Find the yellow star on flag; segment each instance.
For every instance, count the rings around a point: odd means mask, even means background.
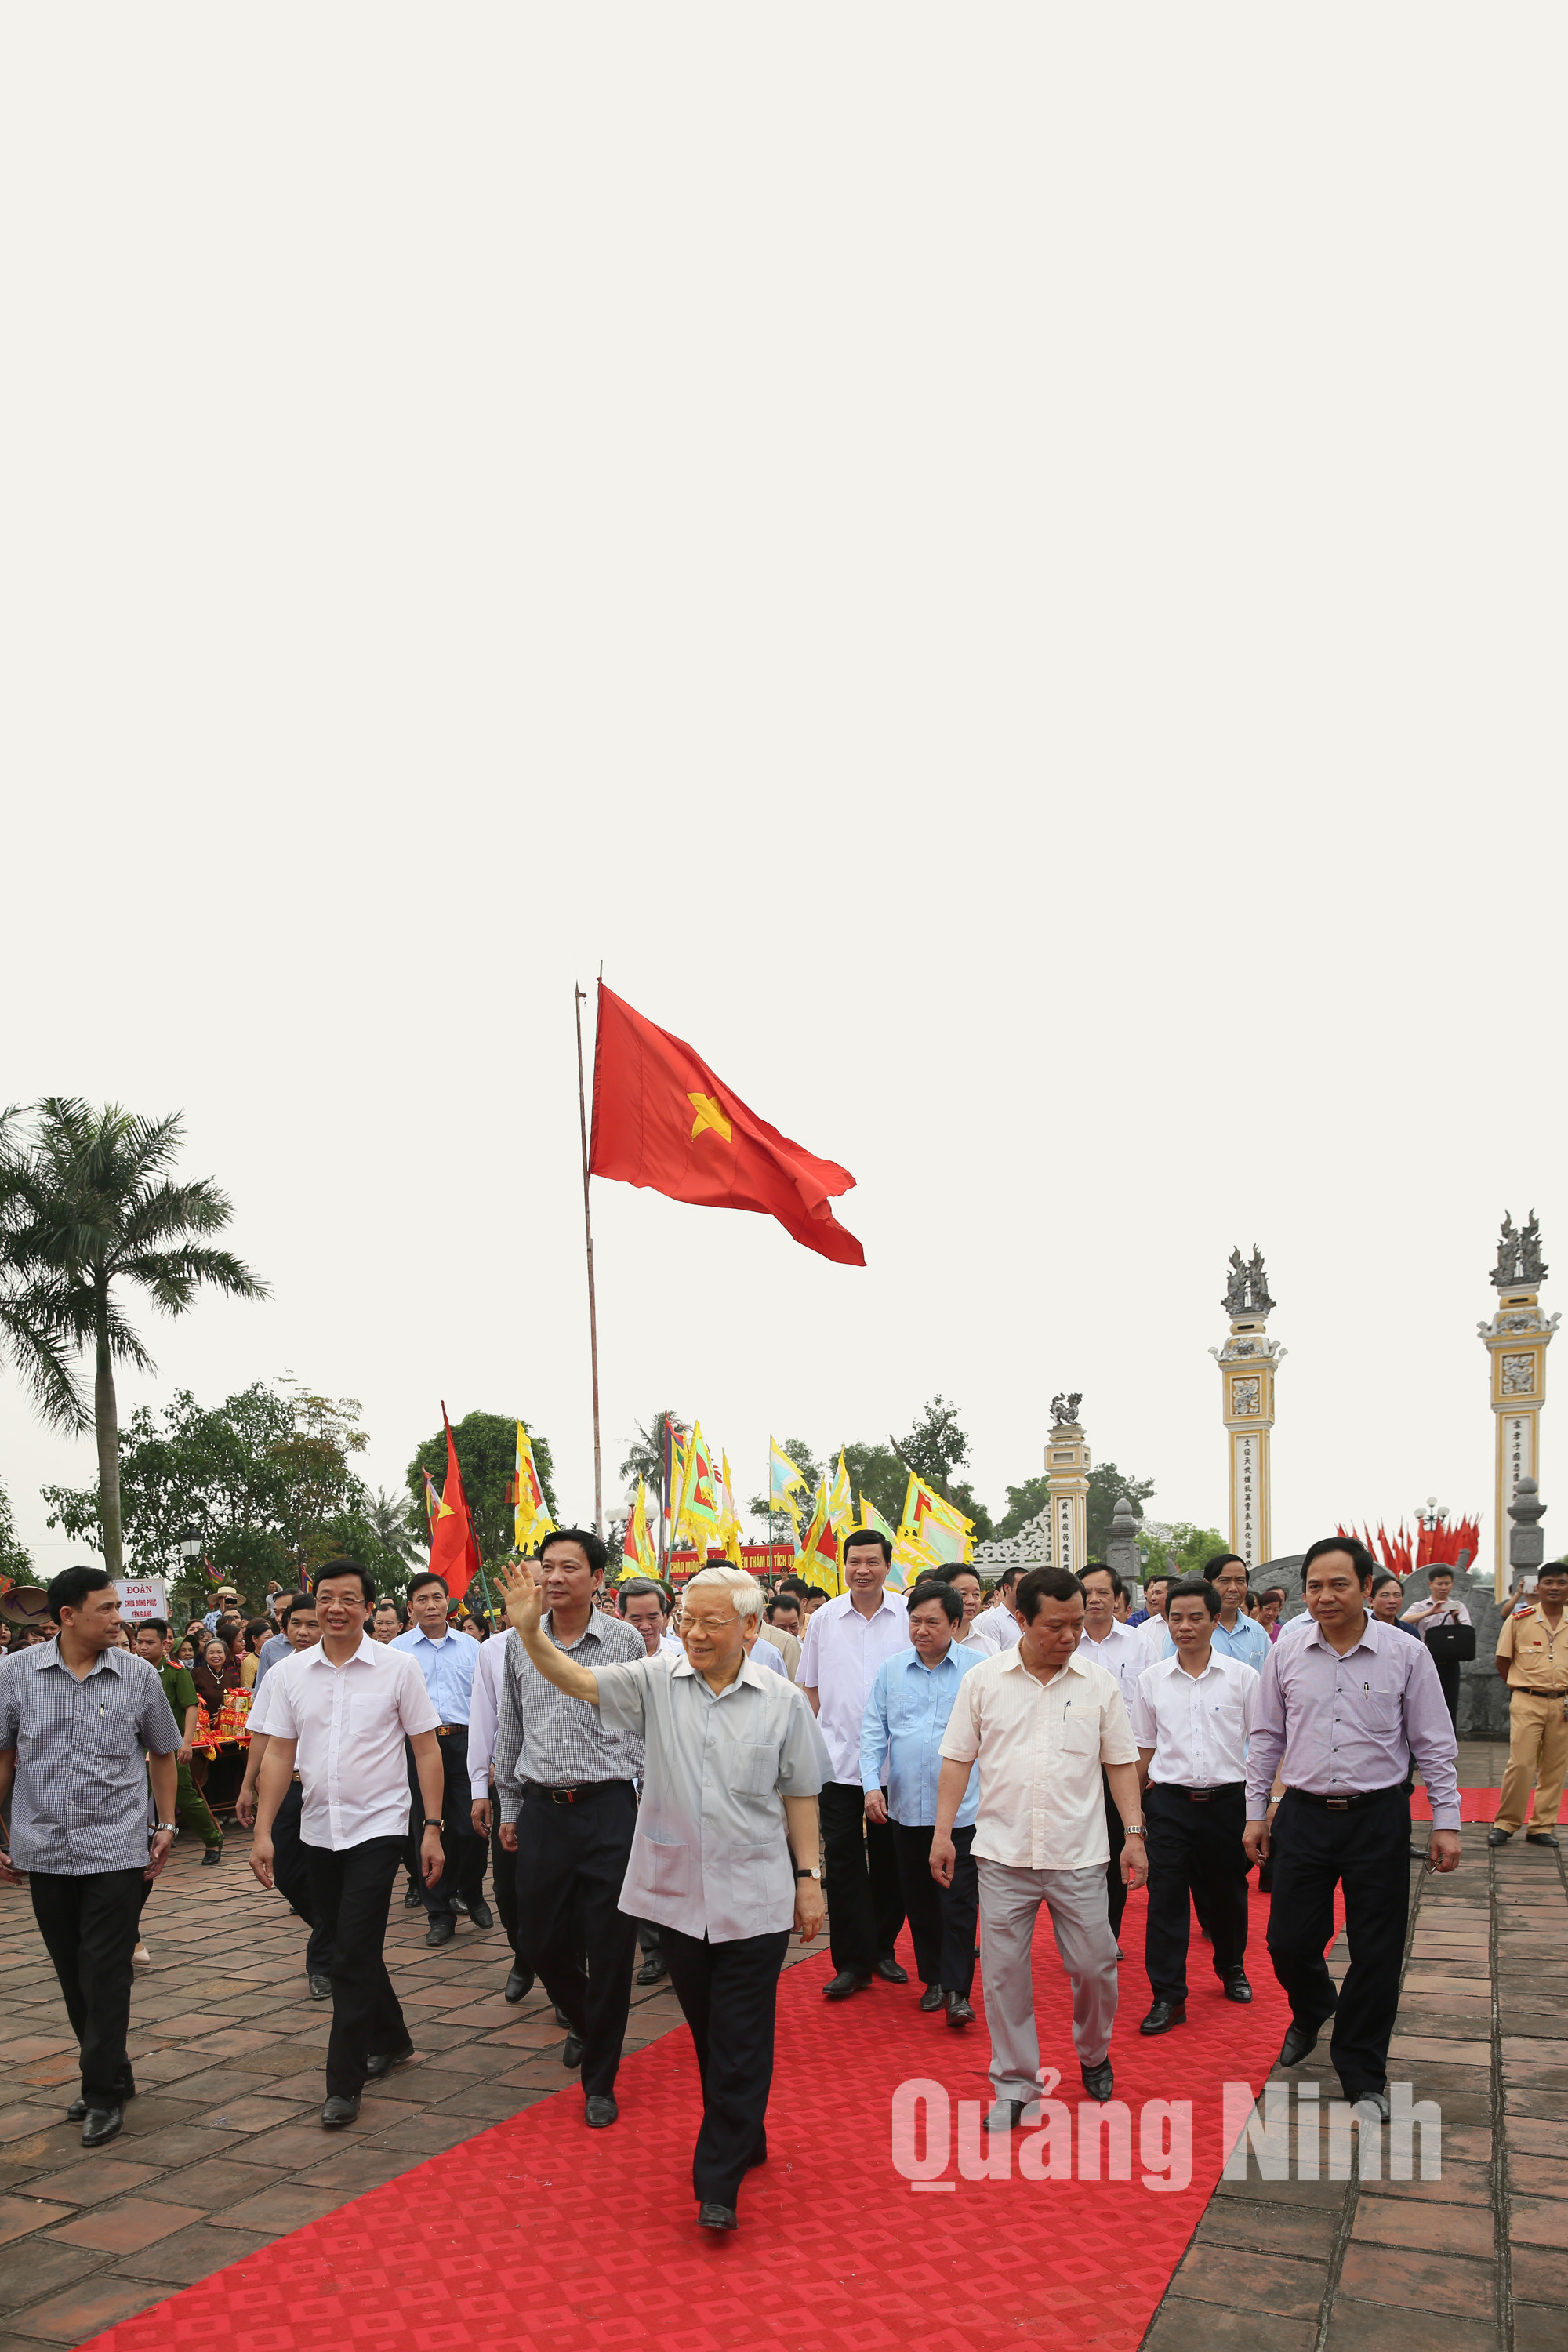
[[[698,1112],[691,1132],[693,1139],[706,1129],[711,1129],[720,1135],[724,1141],[729,1142],[732,1135],[731,1122],[725,1117],[716,1099],[710,1096],[694,1092],[689,1094],[689,1099]]]

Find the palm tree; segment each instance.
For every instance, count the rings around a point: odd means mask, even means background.
[[[211,1179],[177,1182],[167,1174],[183,1140],[182,1115],[149,1121],[110,1105],[95,1111],[79,1097],[47,1097],[35,1107],[28,1133],[15,1108],[0,1116],[0,1338],[47,1422],[69,1430],[96,1429],[104,1559],[111,1576],[123,1572],[115,1360],[149,1372],[156,1368],[116,1296],[118,1285],[140,1284],[161,1313],[181,1315],[203,1285],[237,1297],[263,1298],[268,1286],[234,1255],[195,1238],[219,1231],[231,1220],[232,1204]],[[90,1414],[74,1359],[89,1348],[95,1358]]]
[[[406,1565],[417,1555],[410,1523],[410,1507],[407,1496],[391,1496],[379,1488],[367,1511],[368,1521],[378,1540],[393,1556]]]
[[[643,1424],[634,1424],[635,1434],[620,1467],[620,1476],[627,1483],[628,1492],[635,1495],[635,1482],[639,1476],[644,1479],[657,1504],[662,1508],[664,1479],[664,1426],[667,1420],[682,1438],[689,1434],[689,1424],[673,1412],[658,1412]]]

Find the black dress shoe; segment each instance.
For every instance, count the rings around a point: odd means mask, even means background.
[[[1185,2001],[1173,2001],[1156,1999],[1141,2022],[1139,2032],[1147,2038],[1160,2035],[1186,2021]]]
[[[1280,2051],[1278,2065],[1282,2068],[1290,2068],[1301,2063],[1316,2046],[1321,2031],[1321,2024],[1306,2026],[1294,2021],[1288,2032]]]
[[[1488,1829],[1487,1843],[1489,1847],[1500,1847],[1505,1845],[1512,1833],[1495,1825]]]
[[[1243,1970],[1238,1968],[1223,1980],[1223,1991],[1226,1999],[1240,2004],[1249,2004],[1253,1999],[1253,1990]]]
[[[431,1918],[426,1940],[427,1947],[439,1947],[455,1937],[456,1919],[452,1914],[436,1914]]]
[[[984,2116],[982,2128],[988,2134],[1003,2135],[1010,2133],[1018,2126],[1027,2102],[998,2098]]]
[[[1555,1848],[1559,1846],[1560,1842],[1555,1833],[1550,1832],[1544,1832],[1525,1831],[1524,1841],[1527,1845],[1536,1845]]]
[[[510,1971],[504,1989],[504,1998],[507,2002],[514,2004],[522,2000],[532,1989],[534,1979],[532,1973],[515,1966]]]
[[[585,2120],[590,2128],[605,2128],[616,2122],[618,2116],[617,2104],[612,2095],[587,2095],[585,2100]]]
[[[221,1840],[217,1844],[205,1849],[203,1857],[203,1866],[213,1866],[221,1863],[223,1856],[223,1843]]]
[[[122,2102],[105,2108],[87,2106],[79,2143],[85,2147],[94,2147],[105,2144],[118,2136],[123,2125],[124,2108]]]
[[[584,2042],[574,2032],[568,2032],[562,2052],[562,2063],[569,2069],[580,2067],[583,2059]]]
[[[88,2112],[88,2105],[84,2097],[79,2097],[66,2109],[66,2120],[73,2122],[82,2122]]]
[[[453,1907],[456,1912],[466,1915],[469,1913],[470,1907],[469,1899],[459,1895],[454,1895],[451,1898]]]
[[[421,1907],[423,1901],[423,1895],[417,1885],[410,1881],[404,1898],[404,1907],[407,1909]]]
[[[324,1974],[318,1972],[310,1975],[308,1979],[310,1997],[319,2000],[330,2000],[333,1995],[331,1979]]]
[[[395,2066],[407,2063],[415,2054],[415,2048],[410,2039],[402,2048],[389,2054],[372,2054],[366,2060],[366,2079],[376,2079],[385,2075]]]
[[[659,1980],[668,1973],[666,1964],[662,1957],[658,1954],[652,1954],[645,1958],[636,1973],[635,1981],[639,1986],[650,1985]]]
[[[957,2028],[965,2027],[974,2021],[974,2013],[969,1999],[956,1990],[946,1994],[947,2021],[950,2027]]]
[[[472,1925],[480,1931],[488,1931],[494,1927],[494,1916],[489,1906],[480,1895],[469,1899],[467,1907],[467,1912]]]
[[[716,2201],[704,2200],[700,2204],[697,2218],[700,2226],[715,2231],[734,2231],[738,2229],[738,2218],[734,2210]]]
[[[1084,2087],[1089,2097],[1098,2103],[1105,2103],[1112,2097],[1114,2084],[1111,2063],[1108,2057],[1097,2065],[1091,2066],[1080,2063],[1080,2076]]]
[[[929,2013],[937,2011],[943,2007],[946,1997],[942,1987],[938,1983],[926,1986],[919,2004],[920,2011]]]
[[[858,1991],[869,1989],[871,1979],[868,1977],[858,1976],[847,1970],[841,1970],[822,1989],[825,1999],[837,2001],[845,2000]]]
[[[356,2120],[360,2112],[361,2101],[358,2094],[351,2095],[331,2095],[327,2098],[321,2110],[321,2120],[323,2128],[331,2129],[341,2128]]]
[[[909,1980],[908,1973],[897,1960],[891,1952],[879,1956],[875,1963],[875,1973],[884,1980],[895,1984],[906,1984]]]
[[[553,2015],[555,2022],[563,2028],[570,2029],[571,2025],[571,2019],[559,2004],[553,2006]]]

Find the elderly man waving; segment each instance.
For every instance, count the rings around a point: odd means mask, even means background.
[[[680,1631],[686,1656],[673,1663],[659,1655],[588,1669],[557,1648],[542,1631],[539,1591],[524,1569],[501,1576],[510,1620],[540,1676],[646,1740],[646,1780],[620,1908],[658,1925],[671,1979],[693,2037],[704,2094],[704,2117],[694,2152],[693,2184],[701,2226],[732,2231],[743,2174],[766,2158],[765,2112],[772,2080],[776,1987],[792,1923],[809,1942],[823,1922],[816,1797],[832,1764],[804,1694],[784,1677],[762,1673],[745,1655],[744,1634],[763,1606],[760,1586],[742,1570],[712,1567],[685,1585]]]

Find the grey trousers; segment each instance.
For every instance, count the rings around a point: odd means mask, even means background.
[[[1107,2054],[1118,2003],[1116,1942],[1109,1923],[1105,1866],[1071,1870],[1016,1868],[982,1858],[978,1864],[984,2012],[992,2043],[991,2083],[996,2098],[1031,2102],[1040,2097],[1038,2038],[1034,2012],[1031,1954],[1035,1926],[1041,1903],[1048,1907],[1057,1948],[1073,1990],[1073,2041],[1080,2064],[1098,2065]]]

